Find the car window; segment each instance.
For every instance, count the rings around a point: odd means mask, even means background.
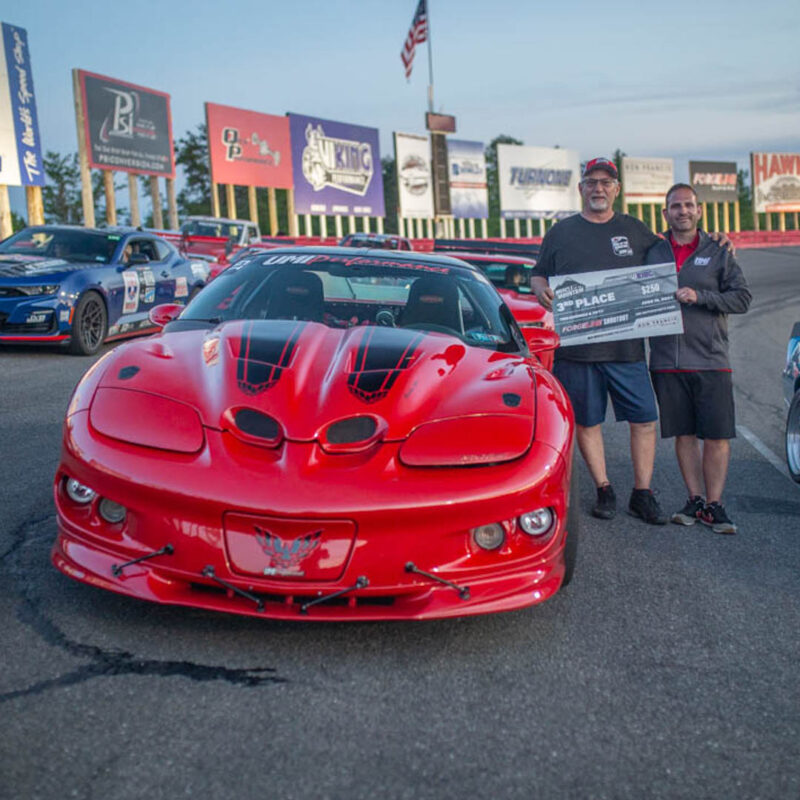
[[[71,262],[110,263],[121,238],[120,234],[105,234],[93,231],[35,227],[22,230],[0,244],[0,253],[26,255],[60,259]]]
[[[514,353],[524,348],[499,296],[482,275],[464,268],[403,261],[401,256],[379,255],[368,257],[272,254],[241,261],[227,269],[207,287],[187,309],[180,319],[221,321],[237,319],[294,319],[320,323],[336,328],[377,325],[408,328],[454,335],[471,345]]]

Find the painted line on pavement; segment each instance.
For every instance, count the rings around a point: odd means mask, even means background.
[[[736,425],[736,432],[749,442],[751,446],[777,470],[796,486],[798,486],[793,480],[790,475],[788,469],[783,460],[770,450],[768,446],[761,441],[756,435],[745,426],[741,425]]]

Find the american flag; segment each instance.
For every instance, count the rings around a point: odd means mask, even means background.
[[[419,2],[401,54],[401,58],[404,65],[406,78],[409,79],[412,71],[416,45],[427,41],[428,27],[426,0],[419,0]]]

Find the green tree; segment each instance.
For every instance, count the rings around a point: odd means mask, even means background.
[[[63,155],[48,149],[43,160],[47,182],[43,190],[43,200],[45,219],[47,223],[79,224],[82,220],[82,212],[80,171],[77,153]]]
[[[524,145],[523,141],[501,133],[490,142],[485,151],[489,208],[488,233],[490,237],[500,237],[500,216],[499,181],[497,159],[497,144]]]
[[[740,210],[740,230],[754,230],[754,219],[752,197],[748,183],[749,175],[749,170],[743,169],[739,169],[737,175],[737,187]]]
[[[176,165],[182,168],[184,180],[183,187],[176,197],[179,216],[196,215],[211,215],[211,187],[207,127],[205,123],[199,123],[195,129],[187,131],[176,143]]]
[[[27,224],[25,218],[20,215],[12,210],[11,215],[12,231],[16,232],[23,229]]]

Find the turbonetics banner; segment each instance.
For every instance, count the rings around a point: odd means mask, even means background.
[[[448,139],[448,159],[451,203],[453,216],[457,218],[488,218],[488,194],[484,143],[480,142]]]
[[[377,129],[289,113],[289,118],[295,193],[295,211],[299,214],[376,216],[385,216],[382,174]]]
[[[505,218],[562,218],[578,212],[581,206],[578,186],[580,170],[578,151],[568,149],[498,144],[497,151],[501,215]]]
[[[45,182],[32,72],[26,30],[3,22],[0,40],[0,184],[16,186],[44,186]]]

